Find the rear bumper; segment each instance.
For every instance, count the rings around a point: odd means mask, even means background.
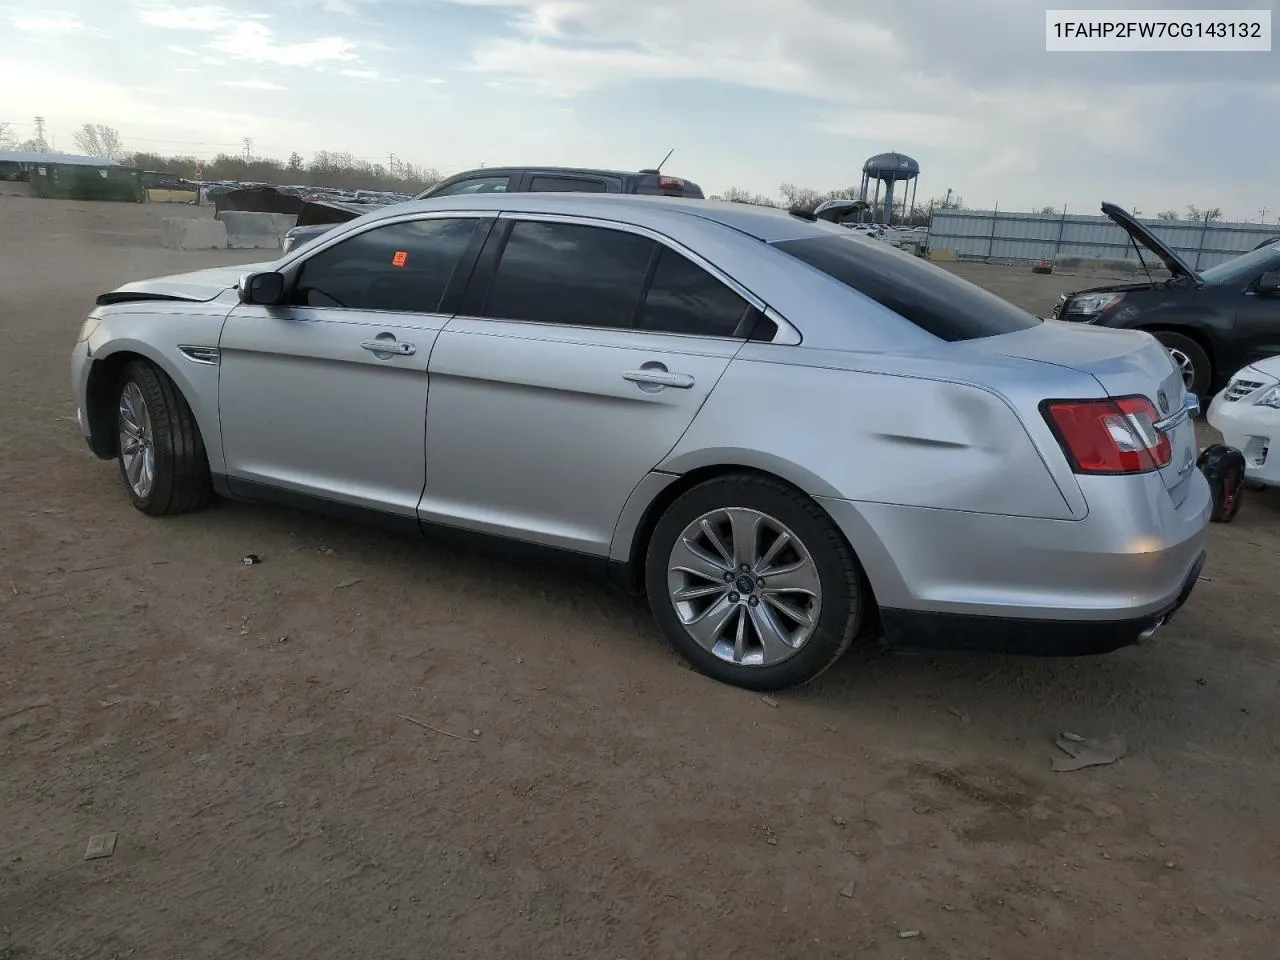
[[[1197,469],[1172,491],[1156,473],[1130,477],[1079,477],[1090,512],[1080,520],[1052,520],[822,498],[818,500],[843,531],[861,561],[880,609],[889,646],[908,648],[989,650],[1056,655],[1104,652],[1132,643],[1184,601],[1203,559],[1212,503],[1209,484]]]
[[[1054,620],[983,616],[881,608],[880,615],[889,645],[896,649],[911,650],[984,652],[1039,656],[1067,657],[1105,654],[1150,639],[1158,629],[1167,624],[1185,603],[1199,579],[1206,557],[1203,551],[1196,559],[1175,599],[1163,609],[1140,617],[1117,620]]]

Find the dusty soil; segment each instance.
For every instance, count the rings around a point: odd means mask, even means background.
[[[288,511],[221,503],[200,514],[156,522],[129,506],[114,465],[90,457],[76,430],[66,362],[74,334],[95,294],[129,279],[256,257],[158,250],[158,219],[192,210],[0,198],[0,639],[0,957],[717,958],[1274,958],[1280,861],[1280,723],[1277,718],[1280,497],[1251,494],[1235,525],[1213,527],[1206,577],[1178,620],[1152,646],[1080,661],[851,655],[816,686],[766,699],[702,679],[682,666],[633,602],[567,574],[502,563]],[[1114,766],[1051,774],[1055,734],[1125,734],[1130,753]],[[1037,310],[1074,281],[996,267],[956,269]],[[90,835],[118,832],[113,857],[83,861]]]

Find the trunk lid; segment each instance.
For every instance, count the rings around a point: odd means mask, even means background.
[[[1013,333],[967,342],[966,346],[995,354],[1052,364],[1076,370],[1092,376],[1110,397],[1143,396],[1152,403],[1161,419],[1177,413],[1187,402],[1184,381],[1165,348],[1151,335],[1141,331],[1119,330],[1046,319],[1038,326]],[[1183,486],[1195,466],[1197,452],[1193,419],[1189,416],[1166,432],[1172,447],[1171,461],[1159,472],[1164,484],[1178,503],[1185,494]]]

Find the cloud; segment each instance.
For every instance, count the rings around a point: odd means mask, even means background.
[[[239,21],[208,44],[209,48],[231,59],[290,66],[310,66],[328,61],[357,61],[356,46],[352,41],[339,37],[324,37],[296,43],[285,43],[278,40],[271,29],[261,23]]]
[[[222,85],[262,91],[281,91],[288,88],[272,82],[256,79],[246,79],[244,80],[233,80],[221,81]]]
[[[296,67],[311,66],[328,61],[350,62],[358,59],[355,42],[344,38],[331,36],[295,42],[284,41],[263,21],[271,19],[269,14],[238,14],[222,6],[208,5],[185,8],[165,4],[149,6],[140,11],[139,16],[144,23],[161,29],[211,33],[216,35],[205,47],[229,59]],[[223,62],[205,60],[211,65]]]
[[[352,78],[372,81],[380,79],[380,75],[376,70],[370,69],[345,69],[340,71],[341,75]]]
[[[505,19],[506,31],[477,42],[465,68],[501,88],[568,99],[643,89],[658,83],[697,83],[705,102],[745,104],[752,91],[793,98],[790,118],[773,112],[774,123],[808,126],[816,141],[836,137],[915,154],[929,176],[964,178],[967,192],[996,198],[1012,184],[1031,191],[1095,191],[1143,180],[1135,171],[1197,148],[1196,141],[1232,140],[1248,121],[1247,92],[1280,89],[1272,54],[1048,54],[1044,48],[1044,12],[1022,0],[913,0],[909,3],[873,3],[868,0],[736,0],[731,12],[718,0],[446,0],[454,5],[491,8]],[[807,157],[808,167],[836,168],[838,160]],[[1260,173],[1254,187],[1236,183],[1231,189],[1266,189]],[[772,98],[761,112],[788,109]],[[1256,134],[1280,149],[1276,133]],[[782,156],[783,148],[767,144],[764,150]]]
[[[148,25],[165,29],[212,32],[220,30],[236,22],[237,17],[232,11],[220,6],[207,6],[179,7],[167,4],[150,6],[142,10],[139,15],[141,20]]]
[[[30,33],[62,34],[79,32],[85,30],[86,26],[78,17],[66,14],[44,15],[17,15],[9,18],[9,22],[18,30]]]

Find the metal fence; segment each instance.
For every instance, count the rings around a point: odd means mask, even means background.
[[[959,210],[935,210],[930,226],[928,245],[930,250],[954,250],[960,259],[1034,261],[1074,257],[1132,261],[1137,268],[1137,257],[1126,233],[1106,216],[1005,212],[997,210],[989,211]],[[1141,220],[1152,233],[1175,250],[1195,269],[1211,267],[1248,251],[1266,239],[1280,235],[1280,226],[1227,222]],[[1143,256],[1151,263],[1156,259],[1144,249]]]

